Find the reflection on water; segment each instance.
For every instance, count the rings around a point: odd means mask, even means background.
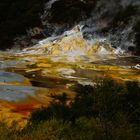
[[[35,95],[34,93],[36,89],[32,87],[26,86],[19,86],[3,85],[1,86],[0,84],[0,92],[1,90],[0,95],[0,100],[11,101],[11,102],[14,101],[18,101],[26,99],[28,96],[34,97]]]

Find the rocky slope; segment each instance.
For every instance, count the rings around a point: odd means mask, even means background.
[[[78,24],[85,25],[84,35],[87,39],[104,37],[109,39],[111,43],[114,48],[119,47],[127,51],[131,51],[132,53],[139,54],[139,32],[140,34],[139,26],[140,16],[139,18],[140,8],[140,4],[139,0],[108,0],[110,1],[102,0],[76,0],[78,1],[70,0],[41,0],[40,2],[36,1],[32,1],[28,2],[27,1],[13,2],[9,0],[8,2],[2,1],[1,4],[1,21],[0,25],[1,33],[1,48],[6,48],[11,47],[14,42],[14,47],[18,48],[23,47],[27,47],[31,46],[36,43],[40,40],[47,37],[59,35],[63,34],[63,32],[72,28]],[[7,11],[3,10],[8,7]],[[20,35],[24,34],[24,36]]]

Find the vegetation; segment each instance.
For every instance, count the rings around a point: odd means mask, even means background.
[[[56,96],[52,102],[52,104],[47,108],[42,108],[37,110],[32,113],[31,117],[28,122],[27,126],[22,131],[18,131],[14,128],[8,128],[3,124],[1,124],[0,129],[0,139],[10,139],[17,140],[15,139],[21,140],[28,139],[39,140],[37,139],[46,140],[106,140],[125,140],[123,139],[132,140],[136,140],[140,139],[140,88],[137,82],[128,82],[123,86],[109,80],[99,82],[95,87],[78,85],[74,88],[77,93],[74,101],[72,101],[68,106],[67,101],[68,99],[66,94],[64,93],[60,96]]]

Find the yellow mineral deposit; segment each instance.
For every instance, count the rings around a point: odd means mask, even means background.
[[[95,41],[88,41],[84,39],[80,31],[80,27],[75,27],[72,31],[67,33],[52,41],[46,41],[39,42],[36,46],[25,49],[19,53],[15,53],[11,52],[7,54],[0,52],[0,109],[0,120],[5,120],[10,126],[15,120],[21,127],[25,126],[30,115],[33,110],[42,106],[48,106],[52,100],[51,95],[56,95],[66,93],[71,101],[74,98],[75,94],[72,90],[72,86],[78,83],[85,85],[94,85],[97,79],[106,78],[111,78],[119,82],[131,80],[131,81],[135,80],[140,82],[140,71],[134,67],[135,63],[129,64],[128,58],[124,56],[125,64],[115,64],[115,62],[119,57],[116,53],[116,49],[112,48],[110,42],[104,42],[99,40]]]

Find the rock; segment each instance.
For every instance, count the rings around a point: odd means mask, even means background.
[[[39,13],[43,12],[44,4],[49,0],[29,0],[31,1],[25,0],[17,0],[13,1],[9,0],[1,0],[0,3],[0,34],[1,38],[0,43],[0,49],[5,49],[10,48],[13,44],[13,39],[17,36],[23,35],[26,34],[26,29],[28,29],[31,27],[40,26],[41,24]]]
[[[40,41],[38,46],[36,47],[27,48],[23,50],[23,53],[28,54],[44,54],[50,56],[58,56],[62,58],[66,57],[65,61],[71,62],[77,59],[85,59],[82,57],[86,57],[88,58],[97,55],[105,57],[109,57],[109,55],[115,56],[116,55],[116,49],[113,48],[109,42],[105,39],[99,38],[101,39],[86,40],[83,36],[81,29],[83,27],[79,26],[77,26],[72,29],[72,30],[64,32],[64,34],[63,35],[52,38],[47,38],[46,40]],[[92,61],[92,58],[91,59]]]

